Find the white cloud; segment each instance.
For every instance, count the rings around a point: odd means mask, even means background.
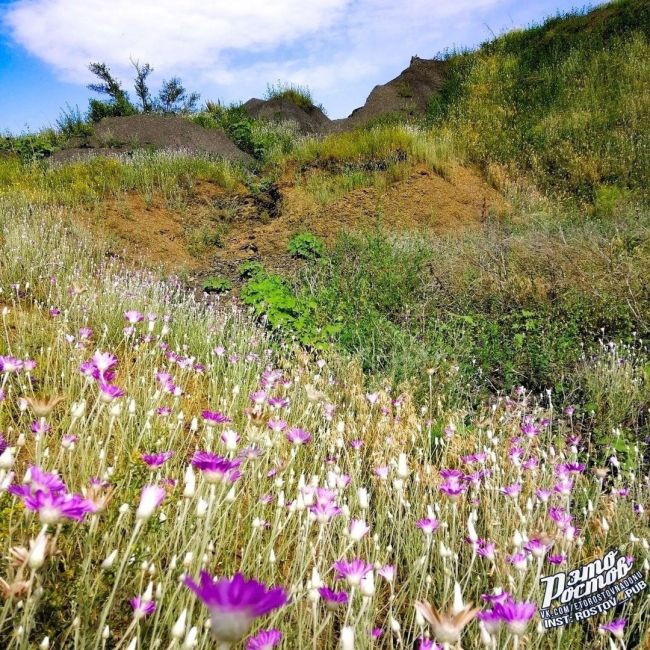
[[[130,56],[151,62],[162,72],[167,73],[180,69],[207,70],[219,62],[225,52],[232,50],[260,50],[298,39],[328,27],[338,19],[348,0],[320,0],[313,2],[298,0],[185,0],[181,2],[174,0],[20,0],[9,6],[4,19],[13,37],[31,53],[72,79],[78,78],[90,60],[105,60],[119,68],[127,64]]]
[[[426,57],[463,34],[465,24],[476,12],[508,0],[111,0],[16,0],[5,10],[4,21],[14,41],[53,68],[62,79],[82,84],[88,81],[87,62],[104,60],[124,81],[130,78],[129,58],[152,62],[158,79],[175,73],[186,76],[187,85],[202,91],[204,96],[246,99],[247,94],[260,94],[268,80],[282,79],[310,85],[318,98],[351,108],[369,93],[368,82],[383,82],[387,70],[398,74],[413,53]],[[345,87],[355,89],[341,98]]]

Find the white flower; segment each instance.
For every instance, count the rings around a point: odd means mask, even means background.
[[[185,634],[187,614],[187,609],[183,609],[181,613],[176,621],[172,627],[171,634],[173,638],[178,640],[182,639]]]
[[[34,570],[40,568],[44,563],[46,555],[46,551],[48,540],[47,536],[42,531],[37,537],[29,553],[27,562],[29,567]]]
[[[354,628],[350,626],[346,626],[341,629],[340,641],[342,650],[354,650],[354,638],[355,640]]]
[[[164,488],[154,485],[149,485],[144,487],[141,493],[140,503],[136,512],[136,519],[140,521],[146,521],[152,516],[159,505],[161,504],[165,497],[166,493]]]
[[[101,565],[102,568],[106,570],[111,568],[113,565],[118,553],[117,549],[114,549],[103,561]]]

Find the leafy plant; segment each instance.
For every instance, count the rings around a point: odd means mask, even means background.
[[[228,278],[220,276],[209,276],[203,283],[202,287],[204,292],[209,293],[224,293],[230,291],[232,288],[232,282]]]
[[[263,265],[259,262],[254,260],[248,260],[239,265],[238,269],[238,273],[241,278],[246,279],[250,279],[259,276],[265,272]]]
[[[325,251],[325,246],[323,241],[315,235],[311,233],[299,233],[292,237],[288,244],[288,252],[294,257],[309,260],[313,260],[322,257]]]
[[[58,131],[65,137],[88,137],[92,132],[92,128],[88,123],[79,110],[78,106],[72,107],[66,103],[66,107],[62,110],[60,115],[56,121]]]

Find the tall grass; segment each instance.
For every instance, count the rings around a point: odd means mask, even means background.
[[[574,569],[613,548],[632,559],[632,566],[648,580],[647,522],[642,433],[623,448],[606,440],[598,455],[591,441],[589,419],[582,408],[563,414],[553,407],[554,394],[539,401],[523,389],[472,409],[452,407],[432,382],[429,394],[419,404],[384,380],[369,392],[357,367],[332,356],[320,358],[269,337],[233,304],[199,302],[177,283],[130,271],[105,258],[88,235],[56,211],[28,210],[0,205],[2,392],[0,424],[8,448],[0,456],[0,591],[0,645],[8,650],[35,648],[162,648],[259,647],[249,638],[268,627],[282,634],[282,647],[405,648],[448,638],[449,630],[417,613],[414,603],[427,599],[447,615],[466,606],[465,625],[451,624],[466,648],[479,648],[487,633],[492,647],[539,650],[577,645],[605,649],[610,641],[597,627],[613,619],[614,611],[544,634],[534,606],[523,622],[524,637],[505,621],[489,635],[468,605],[504,589],[513,601],[540,603],[539,577],[559,570],[544,558],[552,556],[562,569]],[[268,585],[281,585],[289,599],[286,605],[256,620],[233,590],[225,612],[212,600],[207,610],[185,584],[203,570],[228,580],[237,570]],[[615,399],[640,376],[635,355],[619,351],[635,369],[624,374],[608,349],[597,357],[592,386]],[[626,622],[622,640],[631,648],[644,643],[649,602],[641,595],[615,610]],[[91,511],[75,522],[36,502],[65,490]],[[241,475],[227,474],[220,481],[198,467],[197,450],[219,454],[221,464],[235,463]],[[360,581],[338,575],[334,563],[355,558],[365,563],[366,577]],[[114,377],[85,362],[99,350],[116,355]],[[58,474],[66,488],[37,484],[35,467]],[[232,420],[215,426],[201,414],[204,409],[220,412]],[[346,596],[343,605],[328,604],[324,585]],[[163,502],[140,501],[145,486],[156,487]],[[157,466],[141,455],[170,451],[174,454]],[[66,397],[58,406],[37,406],[35,398]],[[125,393],[102,399],[107,380]],[[618,461],[606,472],[597,463],[613,455]],[[311,435],[291,443],[295,426]],[[478,553],[493,543],[493,553]]]
[[[192,198],[196,184],[202,181],[208,181],[227,191],[238,190],[247,179],[247,173],[238,165],[223,161],[181,152],[138,152],[130,156],[98,157],[66,164],[54,164],[47,162],[25,164],[16,158],[9,157],[0,159],[0,197],[24,200],[36,205],[74,206],[98,201],[130,192],[137,192],[148,198],[157,195],[170,205],[180,206]]]
[[[646,195],[650,164],[648,137],[650,122],[650,101],[645,90],[650,82],[650,14],[647,3],[640,0],[625,0],[604,6],[585,14],[579,13],[552,19],[539,26],[509,33],[475,51],[452,56],[448,59],[448,75],[442,93],[432,99],[431,112],[434,124],[443,124],[453,131],[472,161],[484,166],[496,162],[507,166],[512,174],[527,173],[542,187],[592,200],[599,185],[617,185]]]

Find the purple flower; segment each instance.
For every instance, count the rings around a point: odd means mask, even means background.
[[[161,466],[174,455],[174,451],[167,451],[151,454],[141,454],[140,458],[145,464],[151,468],[157,468]]]
[[[538,558],[544,557],[552,545],[539,538],[532,538],[525,544],[524,548],[529,552],[535,557]]]
[[[346,579],[351,586],[358,586],[363,578],[372,571],[373,566],[360,559],[355,559],[350,561],[341,560],[334,563],[333,567],[337,573],[337,579]]]
[[[271,629],[269,630],[261,630],[256,636],[247,639],[246,650],[270,650],[278,644],[279,644],[282,638],[282,633],[276,629]]]
[[[62,437],[61,442],[62,447],[66,449],[72,449],[79,439],[77,435],[71,434],[67,434]]]
[[[507,496],[514,497],[518,496],[521,492],[522,487],[521,483],[516,482],[512,484],[501,488],[500,491],[503,494]]]
[[[106,374],[110,371],[114,369],[117,364],[117,359],[114,354],[96,351],[89,363],[95,368],[99,376],[95,378],[103,378],[107,379]]]
[[[554,487],[554,491],[562,496],[569,496],[573,489],[574,482],[570,479],[564,479],[557,482]]]
[[[477,618],[482,622],[489,634],[494,635],[497,633],[503,620],[499,613],[494,610],[487,610],[477,613]]]
[[[81,327],[79,330],[79,338],[82,340],[86,340],[90,339],[93,335],[93,331],[91,328],[87,327]]]
[[[481,599],[491,605],[508,602],[510,599],[510,595],[505,591],[500,589],[496,589],[490,594],[482,594]]]
[[[463,472],[453,469],[444,469],[440,471],[440,476],[444,479],[443,483],[439,486],[439,490],[453,500],[458,498],[466,491],[467,487],[465,483],[465,476]]]
[[[193,466],[201,471],[208,483],[229,482],[235,482],[242,474],[237,470],[241,462],[239,459],[231,460],[206,451],[196,451],[191,462]]]
[[[536,437],[539,433],[539,427],[535,423],[528,421],[521,425],[521,432],[528,437]]]
[[[394,579],[395,575],[395,569],[394,565],[385,565],[378,569],[377,573],[384,578],[387,582],[391,583]]]
[[[527,566],[527,555],[523,551],[519,551],[510,556],[507,557],[507,561],[511,564],[516,568],[520,570],[525,570]]]
[[[318,591],[321,597],[325,602],[326,606],[330,609],[334,610],[343,605],[347,604],[349,599],[348,593],[343,591],[336,592],[326,587],[320,587]]]
[[[23,369],[23,362],[15,357],[7,356],[0,356],[0,372],[7,373],[13,372],[16,373]]]
[[[261,376],[260,381],[261,385],[266,389],[271,389],[276,384],[282,380],[282,372],[279,370],[268,369],[263,372]]]
[[[570,474],[575,474],[582,473],[585,469],[585,465],[582,463],[567,462],[556,465],[555,470],[556,474],[559,478],[563,478]]]
[[[532,457],[522,463],[522,468],[526,470],[532,470],[538,467],[539,463],[539,462],[536,458]]]
[[[31,492],[44,491],[56,493],[66,491],[65,483],[56,475],[57,474],[45,472],[37,466],[29,466],[29,485],[26,489]]]
[[[427,535],[431,535],[439,526],[439,522],[434,518],[425,518],[418,520],[416,525]]]
[[[134,325],[144,320],[143,314],[138,311],[134,310],[129,310],[124,312],[124,316],[129,324]]]
[[[125,392],[117,386],[111,384],[100,382],[99,387],[100,393],[100,397],[101,401],[108,403],[114,401],[114,400],[124,396]]]
[[[567,558],[565,554],[558,554],[556,555],[549,555],[546,557],[546,561],[551,564],[555,565],[559,565],[563,564],[566,560]]]
[[[332,518],[340,514],[341,510],[332,499],[321,499],[317,498],[316,503],[309,507],[311,517],[319,523],[327,523]]]
[[[626,619],[620,618],[622,619],[614,619],[609,623],[600,625],[598,629],[602,632],[610,632],[614,637],[618,639],[622,639],[624,635],[624,628],[626,624]]]
[[[46,423],[44,419],[37,421],[33,421],[30,426],[30,430],[35,434],[39,436],[46,434],[51,431],[50,425]]]
[[[507,626],[512,635],[519,636],[523,635],[529,622],[535,614],[536,610],[536,604],[529,602],[515,602],[509,599],[508,602],[494,605],[494,611],[503,621]]]
[[[292,428],[287,432],[286,437],[289,442],[295,445],[300,445],[307,444],[311,439],[311,434],[303,429],[297,428]]]
[[[2,455],[7,448],[8,444],[6,440],[2,434],[0,434],[0,455]]]
[[[278,433],[285,429],[288,426],[286,421],[278,418],[270,418],[267,424],[268,428],[272,430],[273,432]]]
[[[549,516],[561,529],[571,524],[573,517],[562,508],[558,507],[551,507],[549,510]]]
[[[222,413],[217,411],[204,410],[202,412],[202,416],[207,425],[210,426],[225,424],[229,423],[233,420]]]
[[[249,630],[255,618],[262,616],[286,604],[288,599],[285,590],[280,587],[268,587],[254,580],[248,580],[239,572],[231,579],[226,578],[214,579],[205,571],[201,571],[199,585],[187,576],[184,582],[187,587],[192,590],[208,609],[210,614],[210,628],[212,636],[219,642],[234,643],[240,640]]]
[[[461,484],[445,482],[439,486],[439,491],[449,497],[450,499],[455,500],[459,498],[466,490],[466,486]]]
[[[496,546],[495,542],[488,540],[482,539],[478,539],[474,547],[477,555],[484,557],[490,560],[495,560],[495,552]]]
[[[38,512],[41,523],[45,525],[56,525],[63,519],[81,521],[88,513],[96,511],[93,503],[79,495],[60,492],[37,491],[29,494],[22,495],[23,504],[29,509]]]
[[[155,611],[156,607],[155,602],[151,600],[147,601],[142,599],[143,598],[139,596],[131,599],[130,602],[134,614],[134,618],[139,619],[146,617],[150,615]]]

